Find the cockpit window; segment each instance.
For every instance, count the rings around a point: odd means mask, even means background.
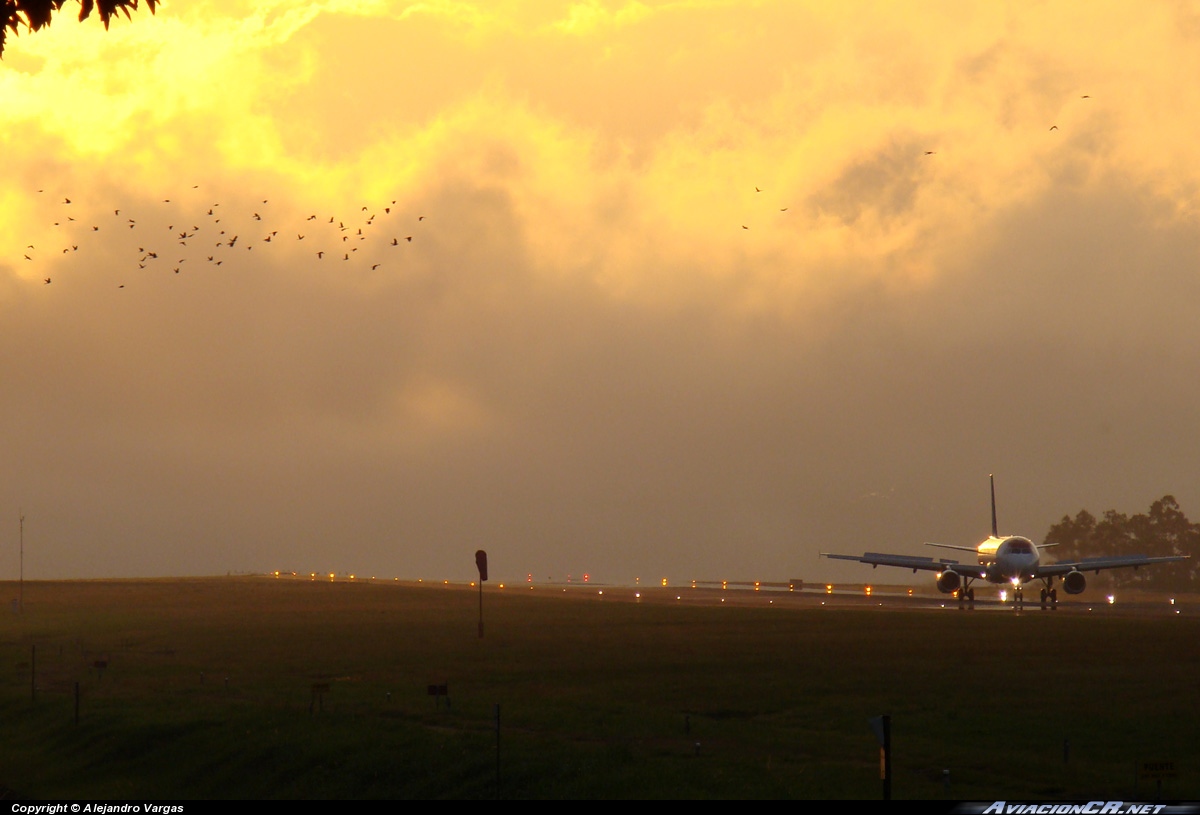
[[[1014,554],[1032,554],[1032,549],[1031,545],[1028,541],[1013,539],[1009,541],[1008,552]]]

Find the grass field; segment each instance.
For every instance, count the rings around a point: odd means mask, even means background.
[[[655,588],[633,603],[631,590],[489,589],[484,593],[485,638],[478,638],[479,594],[472,587],[245,577],[132,581],[26,582],[23,613],[0,617],[0,783],[21,798],[159,799],[440,798],[879,798],[879,752],[868,718],[892,716],[894,799],[1153,799],[1156,783],[1138,775],[1139,761],[1171,761],[1176,773],[1161,782],[1163,798],[1200,800],[1200,613],[1132,615],[820,606],[816,599],[766,605],[754,592],[737,593],[753,602],[700,602]],[[447,685],[448,702],[428,694],[430,683]]]

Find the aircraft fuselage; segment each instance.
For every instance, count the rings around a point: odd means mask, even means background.
[[[1035,578],[1040,559],[1038,547],[1028,538],[1021,536],[1012,536],[998,537],[993,535],[979,545],[977,552],[979,564],[983,568],[982,575],[990,583],[1014,583],[1018,585]]]

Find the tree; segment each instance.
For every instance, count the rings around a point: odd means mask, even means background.
[[[1193,591],[1200,572],[1200,524],[1189,522],[1173,496],[1167,495],[1152,504],[1148,513],[1127,516],[1114,510],[1107,510],[1099,521],[1084,509],[1072,520],[1068,515],[1050,528],[1043,542],[1060,544],[1054,559],[1068,561],[1091,557],[1118,557],[1123,555],[1138,554],[1150,557],[1190,555],[1190,560],[1159,564],[1139,569],[1117,569],[1104,572],[1095,579],[1114,587],[1137,587],[1159,591]]]
[[[1056,560],[1076,560],[1084,556],[1083,553],[1090,543],[1094,534],[1097,521],[1088,511],[1082,509],[1074,519],[1064,515],[1061,521],[1051,527],[1044,540],[1045,543],[1055,543],[1058,547],[1054,553]]]
[[[0,27],[0,58],[2,58],[7,34],[11,30],[14,35],[18,35],[22,26],[30,31],[36,31],[45,26],[50,24],[52,15],[59,13],[66,0],[0,0],[0,6],[4,14],[3,23]],[[111,17],[122,11],[130,19],[130,11],[139,8],[139,0],[80,0],[81,9],[78,20],[82,21],[90,15],[96,8],[107,31]],[[158,0],[143,0],[153,15]]]

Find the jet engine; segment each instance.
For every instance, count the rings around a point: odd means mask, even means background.
[[[951,569],[946,569],[938,575],[936,583],[938,590],[943,593],[952,593],[958,590],[962,583],[960,575]]]
[[[1086,586],[1086,580],[1084,574],[1081,572],[1073,570],[1065,575],[1062,580],[1063,590],[1070,595],[1076,595],[1082,593]]]

